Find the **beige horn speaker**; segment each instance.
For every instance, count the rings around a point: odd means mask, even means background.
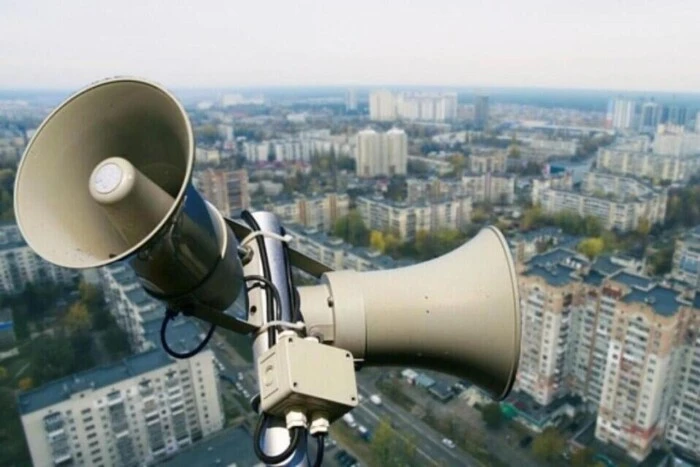
[[[196,313],[227,309],[234,301],[242,288],[242,270],[235,237],[219,212],[199,195],[191,184],[194,155],[194,139],[190,122],[182,106],[169,92],[154,83],[134,78],[115,78],[96,83],[74,94],[53,111],[41,125],[30,142],[19,165],[15,189],[15,212],[19,227],[29,246],[47,261],[68,268],[94,268],[122,260],[128,261],[149,293],[179,309]]]
[[[477,236],[459,248],[439,258],[416,265],[398,269],[367,272],[341,271],[325,273],[321,285],[300,288],[301,311],[310,334],[318,336],[322,341],[350,351],[364,365],[383,365],[416,367],[439,371],[468,379],[501,400],[508,394],[514,382],[519,360],[520,344],[520,318],[517,280],[509,249],[501,233],[494,226],[481,230]]]

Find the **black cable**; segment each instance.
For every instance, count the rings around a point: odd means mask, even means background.
[[[294,279],[292,271],[291,262],[289,259],[289,246],[287,242],[283,242],[283,253],[285,261],[287,280],[288,289],[291,295],[291,321],[294,322],[302,321],[300,310],[300,301],[299,294],[294,283]],[[286,230],[281,226],[281,233],[284,237],[286,234]]]
[[[268,465],[281,463],[289,458],[297,449],[302,438],[301,434],[304,429],[301,427],[295,427],[290,430],[290,442],[287,448],[282,453],[271,456],[264,452],[260,444],[263,431],[267,424],[268,419],[268,415],[264,413],[259,416],[254,433],[254,450],[257,457],[264,463]]]
[[[160,332],[160,338],[163,349],[171,356],[177,359],[187,359],[199,353],[209,342],[216,328],[216,324],[211,324],[210,328],[205,337],[195,348],[187,352],[179,353],[173,350],[167,343],[166,333],[168,322],[174,319],[178,312],[172,309],[168,308],[162,322]]]
[[[268,281],[272,281],[267,252],[264,239],[261,235],[255,238],[258,247],[263,275]],[[259,225],[253,216],[249,211],[245,210],[241,214],[242,220],[248,224],[252,231],[259,231],[261,230]],[[276,343],[276,331],[271,327],[268,331],[268,347],[273,347]],[[267,310],[272,310],[274,305],[273,302],[273,296],[270,294],[266,294]],[[281,302],[278,302],[280,306],[281,308]]]
[[[325,445],[325,433],[322,433],[315,435],[317,442],[317,448],[316,457],[312,466],[315,467],[320,467],[322,464],[324,455]]]

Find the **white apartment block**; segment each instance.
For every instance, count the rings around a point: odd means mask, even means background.
[[[673,259],[672,276],[675,280],[679,281],[691,287],[700,289],[700,226],[696,226],[685,233],[683,237],[676,240]]]
[[[471,197],[474,202],[479,202],[499,204],[512,204],[515,200],[515,177],[503,174],[482,173],[484,174],[463,174],[461,182],[463,187],[463,194]]]
[[[132,351],[143,351],[149,344],[146,335],[145,324],[154,319],[162,319],[165,312],[164,306],[146,293],[132,269],[123,263],[117,263],[100,268],[99,273],[102,283],[106,303],[119,327],[126,332]]]
[[[597,172],[589,172],[584,180],[581,192],[558,188],[548,188],[542,184],[533,184],[532,202],[540,204],[544,211],[551,214],[563,211],[570,211],[583,216],[594,216],[600,220],[604,228],[624,232],[636,229],[641,219],[645,219],[652,224],[663,223],[666,214],[667,190],[663,188],[654,188],[635,179],[616,175]]]
[[[0,226],[0,294],[13,294],[22,292],[28,283],[38,284],[47,282],[61,284],[72,284],[79,278],[79,271],[58,267],[40,258],[24,241],[16,224],[9,223]]]
[[[520,269],[520,287],[523,330],[520,368],[517,378],[517,388],[529,395],[539,404],[547,405],[562,397],[573,394],[580,396],[590,410],[598,410],[595,438],[621,448],[633,459],[641,461],[666,437],[679,445],[687,446],[700,440],[700,425],[682,424],[678,420],[698,420],[695,408],[698,402],[696,395],[700,372],[694,365],[700,354],[696,349],[695,334],[686,332],[691,316],[697,320],[699,300],[694,303],[685,294],[658,284],[646,277],[626,272],[622,266],[599,260],[592,264],[572,251],[556,249],[534,257]],[[680,375],[681,384],[675,384]]]
[[[606,127],[609,128],[625,130],[632,128],[635,121],[635,111],[636,105],[634,101],[622,99],[612,99],[608,105],[608,112],[606,116]]]
[[[644,152],[636,152],[614,149],[602,148],[597,152],[596,165],[597,169],[607,171],[616,174],[646,177],[658,181],[666,180],[674,182],[686,180],[700,169],[700,157],[694,156],[666,156]]]
[[[700,154],[700,133],[686,132],[681,128],[673,127],[666,127],[662,126],[659,131],[654,135],[653,148],[653,153],[658,155],[681,156],[688,156]]]
[[[202,171],[195,172],[193,179],[195,187],[202,193],[203,197],[209,201],[226,217],[236,215],[242,211],[250,207],[250,201],[248,181],[248,174],[245,169],[239,170],[219,170],[210,168]]]
[[[406,175],[408,156],[407,151],[408,143],[406,133],[402,130],[394,128],[385,133],[378,133],[372,129],[368,129],[358,132],[356,139],[356,172],[359,177],[369,178],[384,175]]]
[[[468,159],[470,171],[475,174],[494,173],[505,173],[507,169],[507,159],[508,157],[506,151],[496,150],[491,151],[478,151],[471,153]]]
[[[378,90],[370,93],[369,100],[370,119],[374,121],[394,121],[398,119],[413,121],[423,121],[442,122],[454,120],[457,114],[457,94],[453,92],[441,93],[401,93],[395,94],[387,90]]]
[[[323,232],[313,229],[308,229],[300,225],[291,224],[284,227],[293,238],[290,246],[316,260],[336,270],[346,270],[367,271],[393,268],[399,265],[396,261],[378,252],[366,248],[354,247],[346,243],[342,239],[329,236]]]
[[[532,161],[543,162],[552,157],[570,157],[575,155],[578,148],[578,142],[575,140],[554,140],[539,138],[526,138],[518,139],[524,143],[519,148],[523,159]]]
[[[369,107],[370,119],[374,121],[393,121],[397,119],[396,99],[393,93],[387,90],[380,90],[369,93]]]
[[[679,376],[674,384],[676,388],[674,399],[669,414],[666,429],[666,439],[674,447],[679,450],[686,456],[700,463],[700,322],[697,312],[690,319],[683,343],[680,349]],[[700,301],[696,295],[694,307],[700,310]]]
[[[64,466],[132,466],[153,465],[171,456],[184,447],[223,428],[224,420],[217,374],[213,363],[214,353],[206,349],[190,359],[174,360],[158,347],[129,357],[118,363],[78,373],[19,394],[18,406],[33,465],[37,467]],[[181,339],[187,337],[185,345],[195,345],[199,338],[196,326],[192,323],[184,323],[171,330]]]
[[[387,201],[382,198],[359,197],[356,201],[358,210],[369,229],[393,233],[402,241],[414,239],[418,231],[433,232],[441,228],[460,229],[467,225],[470,221],[472,208],[471,199],[467,197],[437,202],[427,202],[416,204],[399,203]]]
[[[265,206],[265,209],[274,213],[280,217],[282,221],[300,224],[307,228],[315,229],[326,232],[331,230],[338,219],[348,214],[349,210],[350,199],[347,194],[328,193],[323,195],[312,197],[299,196],[287,201],[279,201]]]

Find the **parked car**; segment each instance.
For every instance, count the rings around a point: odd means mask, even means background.
[[[370,396],[370,400],[373,404],[378,406],[382,404],[382,401],[379,395],[375,394],[373,394]]]

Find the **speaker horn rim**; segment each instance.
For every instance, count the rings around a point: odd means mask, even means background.
[[[190,119],[180,101],[169,91],[163,86],[151,80],[133,76],[115,76],[93,82],[83,87],[66,98],[54,109],[44,119],[35,132],[24,151],[17,168],[15,181],[13,205],[16,223],[24,240],[33,251],[45,260],[56,265],[73,269],[88,269],[101,267],[125,259],[138,251],[158,233],[172,217],[181,204],[191,180],[194,164],[195,140]],[[148,86],[162,93],[174,103],[184,120],[188,140],[187,147],[188,156],[183,181],[178,193],[167,213],[152,231],[140,241],[122,253],[114,257],[84,265],[62,264],[48,258],[41,249],[37,249],[35,244],[22,226],[19,204],[20,194],[19,186],[27,156],[45,127],[65,108],[81,96],[100,87],[115,84],[130,82]]]

